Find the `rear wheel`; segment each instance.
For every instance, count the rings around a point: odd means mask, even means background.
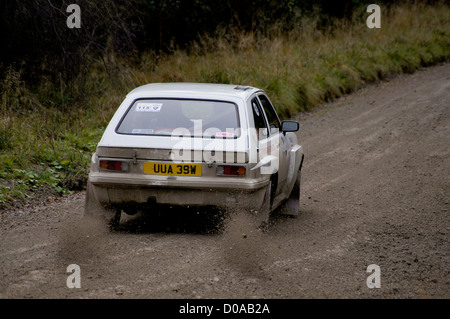
[[[120,223],[121,213],[121,209],[107,208],[100,204],[95,197],[92,184],[88,183],[85,197],[84,216],[86,218],[92,218],[96,219],[100,221],[106,225],[112,230],[117,229]]]

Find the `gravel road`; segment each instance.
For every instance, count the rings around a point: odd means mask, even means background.
[[[0,223],[0,298],[309,298],[449,298],[450,154],[450,64],[443,64],[368,86],[352,94],[297,117],[300,122],[299,140],[304,147],[305,159],[302,175],[302,208],[298,218],[274,216],[269,233],[255,232],[247,221],[245,212],[234,212],[224,221],[223,229],[211,230],[200,214],[177,211],[166,218],[151,218],[141,215],[123,218],[119,231],[108,232],[95,222],[83,219],[84,192],[4,211]],[[81,272],[81,288],[67,288],[67,266],[78,264]],[[369,288],[367,281],[377,274],[380,278],[369,282],[380,283],[380,288]],[[368,265],[379,265],[379,272],[367,272]]]

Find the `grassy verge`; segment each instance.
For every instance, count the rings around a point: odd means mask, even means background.
[[[45,188],[57,195],[84,189],[90,157],[107,123],[127,92],[136,86],[152,82],[180,81],[245,84],[262,88],[266,90],[282,116],[288,117],[353,91],[369,82],[380,80],[390,75],[411,72],[421,67],[447,61],[450,57],[449,5],[428,6],[404,5],[387,10],[382,8],[381,29],[369,29],[366,25],[367,14],[364,8],[354,13],[352,21],[333,21],[333,27],[324,28],[313,18],[306,18],[292,31],[287,34],[282,33],[275,28],[264,37],[253,34],[225,33],[194,43],[188,51],[178,50],[167,56],[157,56],[153,53],[144,53],[138,62],[120,61],[113,57],[105,57],[105,61],[92,64],[91,72],[79,81],[79,87],[69,88],[61,85],[57,86],[44,79],[39,84],[31,86],[22,80],[20,70],[10,69],[0,81],[1,94],[0,115],[0,209],[13,205],[17,200],[36,196],[37,190]]]

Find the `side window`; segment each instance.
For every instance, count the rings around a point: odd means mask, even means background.
[[[271,133],[275,133],[279,131],[281,125],[277,115],[272,105],[268,99],[265,95],[259,95],[258,97],[261,102],[262,106],[267,117],[268,125],[269,123],[270,131]]]
[[[263,136],[267,136],[268,134],[267,126],[261,106],[257,98],[253,98],[251,102],[252,107],[252,111],[255,125],[255,127],[257,131],[258,138],[262,138],[262,136],[260,136],[260,132],[261,132]]]

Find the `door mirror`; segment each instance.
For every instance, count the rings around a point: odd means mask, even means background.
[[[281,130],[283,133],[288,132],[295,132],[299,130],[299,123],[295,121],[283,121],[281,124]]]

